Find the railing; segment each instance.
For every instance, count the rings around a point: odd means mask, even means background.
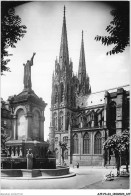
[[[22,146],[7,146],[6,151],[7,149],[7,157],[15,157],[13,158],[17,157],[15,158],[19,157],[23,157],[23,151]]]

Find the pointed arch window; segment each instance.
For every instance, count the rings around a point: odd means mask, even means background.
[[[57,146],[58,142],[58,137],[55,137],[55,143]]]
[[[116,104],[113,100],[109,105],[110,111],[110,128],[111,132],[110,130],[110,135],[111,135],[115,134],[116,130]]]
[[[79,140],[78,139],[78,135],[76,133],[73,138],[73,152],[74,154],[78,154],[78,150],[79,152],[78,148]]]
[[[67,84],[67,103],[69,103],[69,84]]]
[[[54,120],[53,121],[53,125],[55,128],[56,131],[57,129],[57,113],[54,113],[53,116]]]
[[[63,137],[63,142],[68,143],[68,136],[64,136],[66,137]]]
[[[56,84],[55,89],[55,103],[59,102],[58,101],[58,88]]]
[[[83,154],[90,154],[90,137],[88,133],[86,133],[83,138]]]
[[[99,132],[97,132],[94,138],[94,154],[101,154],[102,152],[102,142],[101,133]]]
[[[64,99],[64,86],[62,82],[61,84],[61,96],[60,99],[62,103]]]
[[[73,100],[74,102],[73,97],[74,99],[73,92],[73,86],[71,86],[71,103],[73,106]]]
[[[67,119],[66,128],[68,130],[70,118],[70,113],[68,111],[67,115]]]
[[[65,150],[64,155],[64,159],[67,160],[68,158],[68,150]]]
[[[59,117],[59,126],[60,130],[63,130],[63,112],[60,112]]]

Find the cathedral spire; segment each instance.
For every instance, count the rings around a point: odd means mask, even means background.
[[[67,33],[66,24],[65,7],[64,5],[64,9],[63,24],[62,30],[61,41],[60,50],[59,59],[60,69],[64,69],[63,68],[65,69],[69,63],[69,59],[68,48]]]
[[[79,67],[78,72],[79,88],[79,93],[85,95],[85,94],[89,94],[90,93],[89,86],[90,86],[89,83],[89,78],[87,74],[86,73],[86,66],[85,57],[84,44],[83,33],[83,29],[82,32],[82,36],[81,47],[80,52]]]
[[[83,33],[83,29],[82,31],[82,38],[81,45],[80,56],[79,63],[78,76],[79,82],[82,84],[86,77],[86,70],[85,55],[84,46]]]

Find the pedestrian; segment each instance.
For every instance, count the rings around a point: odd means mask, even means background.
[[[79,163],[77,161],[77,168],[79,168]]]

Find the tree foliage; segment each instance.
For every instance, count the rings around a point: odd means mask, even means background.
[[[5,144],[10,138],[5,132],[5,128],[3,127],[1,127],[1,150],[5,150]]]
[[[16,45],[17,41],[24,37],[24,36],[26,32],[26,26],[24,25],[20,25],[21,23],[21,18],[17,15],[15,15],[15,9],[13,8],[9,8],[3,9],[5,8],[4,5],[2,10],[1,8],[1,73],[3,76],[3,72],[6,71],[10,71],[10,68],[6,66],[10,60],[8,57],[8,56],[12,55],[8,53],[8,49],[9,47],[16,48]]]
[[[119,174],[120,166],[120,157],[125,157],[126,159],[126,169],[128,173],[129,156],[129,153],[130,139],[129,131],[127,130],[123,131],[120,135],[117,135],[115,134],[111,136],[104,142],[103,146],[105,150],[106,150],[110,149],[114,151],[116,159],[117,169],[117,170]]]
[[[117,9],[111,11],[111,15],[113,16],[113,20],[110,23],[106,28],[106,31],[111,35],[109,36],[101,36],[97,35],[95,38],[96,41],[101,41],[102,43],[103,44],[108,46],[114,44],[116,44],[115,45],[112,50],[109,51],[105,54],[109,55],[108,54],[112,55],[113,54],[122,53],[125,49],[130,43],[129,42],[129,2],[122,2],[124,3],[120,3],[120,4],[117,8]]]
[[[123,131],[121,135],[117,135],[115,134],[111,136],[107,139],[103,145],[104,145],[104,149],[113,149],[113,150],[118,152],[119,155],[120,153],[120,155],[126,151],[129,151],[129,145],[130,141],[129,136],[129,132],[130,131],[126,130],[124,131]]]

